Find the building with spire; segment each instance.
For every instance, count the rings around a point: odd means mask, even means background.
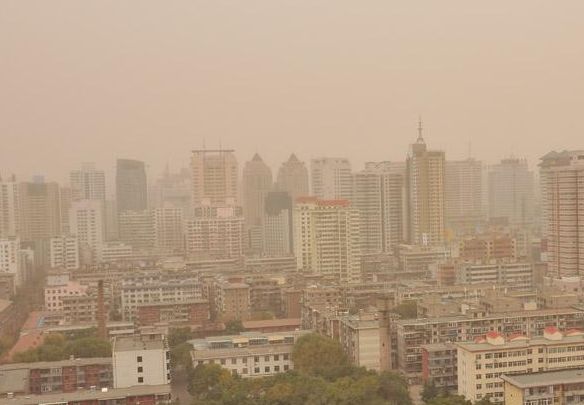
[[[278,171],[276,187],[279,191],[287,192],[292,199],[293,204],[297,198],[309,195],[309,174],[305,164],[297,158],[297,156],[293,153],[286,162],[282,164]]]
[[[408,242],[415,245],[432,246],[444,244],[444,191],[445,155],[443,151],[428,150],[423,134],[422,122],[420,118],[418,125],[418,136],[416,142],[412,144],[406,162],[408,225]]]

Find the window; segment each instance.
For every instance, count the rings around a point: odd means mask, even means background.
[[[226,360],[225,359],[221,359],[220,361],[221,365],[225,365],[226,364]]]
[[[284,367],[283,365],[284,371],[288,371],[289,370],[289,366],[288,365],[284,365]]]
[[[142,377],[138,377],[138,383],[143,383],[144,382],[144,378]]]
[[[257,374],[261,373],[260,372],[260,368],[259,367],[255,367],[254,369],[254,373]]]
[[[289,354],[284,354],[283,357],[284,360],[288,360],[289,358]]]
[[[259,356],[254,356],[254,362],[259,362]]]
[[[140,365],[137,369],[138,373],[142,373],[143,371],[143,367],[141,366]]]
[[[137,362],[141,363],[143,361],[142,356],[137,356]]]
[[[248,374],[248,369],[247,368],[243,368],[242,373],[243,374]]]
[[[268,355],[265,356],[265,360],[266,362],[270,361],[270,356]]]
[[[279,372],[280,370],[280,366],[274,366],[274,372]]]
[[[279,361],[279,355],[274,355],[274,361]]]
[[[268,373],[270,373],[270,367],[268,366],[265,367],[265,372]]]

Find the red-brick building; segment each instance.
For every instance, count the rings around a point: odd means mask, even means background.
[[[178,325],[188,326],[203,325],[208,323],[210,318],[209,307],[209,302],[205,300],[192,301],[168,303],[157,303],[145,304],[138,306],[136,319],[138,326],[151,326],[163,324],[175,326]]]

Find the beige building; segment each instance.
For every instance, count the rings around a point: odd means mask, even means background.
[[[264,162],[257,152],[251,160],[246,163],[243,169],[242,181],[243,195],[243,208],[246,227],[246,236],[248,243],[247,247],[251,253],[263,253],[263,230],[265,207],[267,194],[272,190],[273,185],[272,172],[268,165]]]
[[[298,269],[304,272],[333,276],[342,282],[354,283],[360,281],[361,242],[360,235],[359,212],[346,200],[320,200],[312,197],[299,199],[295,207],[294,224],[294,243]]]
[[[493,165],[489,168],[488,179],[488,183],[489,191],[488,195],[489,207],[489,217],[492,219],[502,219],[512,224],[527,224],[533,222],[534,206],[534,181],[533,172],[529,171],[527,159],[508,158],[502,160],[499,164]]]
[[[232,283],[220,280],[215,283],[214,288],[215,312],[223,321],[238,320],[250,320],[251,310],[250,285],[243,283]]]
[[[42,181],[34,181],[36,182],[20,183],[18,192],[19,196],[20,208],[19,216],[20,220],[20,236],[23,241],[27,241],[43,239],[47,239],[61,234],[61,215],[59,185],[54,182],[46,183]]]
[[[511,374],[540,372],[584,367],[584,332],[577,330],[573,330],[563,333],[553,326],[545,328],[543,336],[530,338],[520,335],[511,335],[506,338],[498,332],[489,332],[484,339],[478,339],[471,343],[458,343],[457,361],[458,365],[458,393],[469,400],[476,401],[488,396],[493,402],[502,403],[505,398],[505,385],[502,376]]]
[[[167,342],[165,337],[160,335],[119,337],[113,341],[112,348],[112,358],[113,366],[114,388],[122,388],[131,387],[139,385],[148,385],[153,386],[157,385],[170,384],[171,379],[170,372],[170,354]]]
[[[168,205],[164,204],[163,206],[153,210],[154,222],[155,247],[161,251],[172,254],[173,253],[180,253],[184,251],[184,222],[183,209],[175,207],[169,204]]]
[[[309,195],[309,174],[305,164],[297,158],[295,154],[291,154],[289,159],[281,165],[278,172],[276,186],[277,190],[287,192],[292,199],[294,204],[297,198],[307,196]]]
[[[381,349],[379,320],[378,322],[374,313],[349,316],[340,317],[339,328],[339,332],[340,342],[345,352],[354,365],[377,371],[381,371],[380,357]]]
[[[336,200],[338,199],[351,200],[353,194],[352,189],[353,185],[351,164],[347,158],[319,158],[311,160],[311,194],[320,199],[327,200]]]
[[[105,172],[102,170],[97,170],[94,163],[84,163],[80,169],[72,171],[70,175],[71,195],[72,201],[87,200],[96,200],[105,201],[106,191]]]
[[[239,200],[238,183],[238,163],[233,150],[223,150],[225,149],[213,150],[204,149],[202,150],[193,150],[191,160],[192,182],[192,198],[194,207],[204,204],[237,204]]]
[[[105,221],[103,201],[99,200],[80,200],[72,203],[69,213],[69,225],[71,234],[77,237],[80,251],[86,251],[90,255],[84,259],[80,258],[81,262],[88,259],[92,262],[96,261],[99,250],[100,251],[105,239]]]
[[[149,250],[153,248],[155,241],[155,230],[153,214],[151,210],[144,210],[140,211],[123,211],[119,213],[118,220],[118,224],[120,237],[120,241],[132,247],[134,251],[141,250]]]
[[[553,371],[514,375],[504,375],[501,377],[504,382],[504,401],[506,405],[561,405],[580,404],[584,403],[584,369],[572,369]]]
[[[446,161],[445,165],[444,188],[444,198],[445,224],[448,229],[459,232],[473,232],[485,217],[483,207],[483,163],[472,158],[467,159],[458,161]]]
[[[0,178],[0,238],[12,237],[17,236],[20,227],[19,194],[19,187],[13,176],[7,181]]]
[[[584,151],[566,151],[562,152],[551,152],[541,158],[540,171],[542,194],[542,202],[545,234],[547,238],[548,260],[548,275],[553,277],[580,276],[584,274],[584,231],[579,224],[584,223],[584,210],[582,206],[584,202]]]
[[[422,135],[421,121],[418,129],[419,133],[416,142],[412,144],[407,160],[407,198],[408,216],[409,220],[408,235],[409,243],[427,246],[432,245],[440,245],[444,243],[444,233],[445,229],[444,222],[444,187],[445,165],[445,152],[428,150]]]

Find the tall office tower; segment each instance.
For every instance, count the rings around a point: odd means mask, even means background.
[[[309,177],[308,170],[303,162],[299,160],[295,154],[292,154],[287,161],[283,163],[279,169],[277,177],[276,188],[277,190],[287,192],[292,199],[293,204],[297,198],[309,195]]]
[[[483,192],[483,167],[482,162],[469,158],[469,159],[457,161],[446,161],[444,183],[444,201],[445,219],[446,227],[456,233],[473,233],[484,219],[482,198]]]
[[[50,258],[49,263],[51,268],[61,268],[67,270],[74,270],[80,268],[80,259],[79,242],[77,236],[62,236],[58,237],[50,238]]]
[[[444,241],[444,190],[445,152],[428,150],[422,135],[422,126],[420,121],[418,127],[418,137],[415,143],[411,145],[411,149],[406,161],[407,165],[406,171],[407,180],[408,214],[409,222],[408,237],[410,244],[429,245],[441,245]]]
[[[309,272],[336,277],[340,282],[354,283],[360,281],[361,277],[360,271],[361,247],[358,211],[350,206],[350,202],[346,200],[322,200],[312,197],[306,197],[298,200],[294,210],[294,243],[298,269],[304,272]]]
[[[118,220],[118,214],[116,202],[112,200],[106,200],[104,203],[105,225],[106,223],[105,231],[105,235],[106,241],[111,241],[119,239]]]
[[[19,233],[20,220],[19,219],[19,192],[18,183],[13,175],[9,180],[4,180],[0,177],[0,238],[3,238],[15,236]]]
[[[84,264],[90,264],[95,262],[105,239],[105,223],[103,201],[95,200],[80,200],[72,203],[69,216],[70,233],[78,238],[81,261]]]
[[[187,253],[191,256],[199,258],[221,259],[240,258],[243,254],[244,219],[240,207],[233,207],[201,206],[195,208],[195,214],[194,218],[186,221],[186,247]]]
[[[130,246],[135,250],[147,251],[153,249],[155,242],[155,230],[153,213],[149,210],[144,210],[140,211],[125,211],[120,213],[118,218],[119,240]]]
[[[73,201],[84,200],[105,200],[106,193],[105,172],[101,170],[96,170],[94,163],[83,163],[81,168],[78,170],[71,171],[70,176],[71,193]]]
[[[248,251],[252,253],[262,253],[263,247],[263,222],[265,207],[265,200],[268,193],[272,190],[273,182],[271,169],[266,165],[260,156],[256,152],[251,161],[247,161],[243,169],[242,181],[243,191],[243,206],[248,246]]]
[[[116,170],[116,201],[119,214],[126,211],[141,211],[147,209],[147,183],[145,166],[144,162],[134,160],[122,159],[118,159]]]
[[[32,241],[50,238],[61,234],[61,218],[59,186],[56,182],[45,183],[40,179],[36,179],[36,181],[19,183],[20,212],[19,215],[21,224],[20,235],[22,241]]]
[[[354,175],[354,190],[353,207],[359,211],[362,248],[362,254],[393,253],[403,240],[405,187],[404,182],[403,168],[396,165],[388,165],[386,161],[378,164],[368,163],[366,169]]]
[[[565,276],[584,276],[584,151],[576,151],[550,152],[541,158],[540,171],[542,190],[543,219],[548,249],[548,275],[559,278]]]
[[[184,252],[184,221],[183,210],[179,207],[175,207],[168,202],[165,206],[154,209],[153,213],[154,217],[155,247],[160,250],[167,253],[180,253]]]
[[[61,234],[66,235],[70,233],[69,218],[69,213],[72,203],[72,189],[68,187],[60,187],[59,193],[60,205],[61,227]]]
[[[167,167],[163,174],[154,183],[151,190],[151,196],[150,200],[153,208],[158,208],[166,206],[171,206],[182,209],[183,215],[190,216],[192,209],[192,189],[191,174],[189,169],[184,168],[176,172],[171,172]]]
[[[269,192],[266,197],[264,219],[264,251],[265,255],[273,257],[288,256],[292,255],[294,251],[293,246],[293,204],[292,199],[288,193],[283,191]]]
[[[194,207],[205,205],[238,205],[239,200],[238,183],[238,164],[233,150],[205,150],[193,150],[191,159],[192,181],[192,202]]]
[[[351,165],[348,159],[342,158],[320,158],[311,160],[311,169],[312,195],[320,199],[328,200],[339,199],[351,200],[352,196],[352,176]]]
[[[510,158],[501,160],[501,163],[491,166],[489,170],[489,217],[492,219],[505,219],[511,224],[528,224],[532,222],[533,218],[534,182],[533,172],[529,171],[527,160],[514,158]]]

